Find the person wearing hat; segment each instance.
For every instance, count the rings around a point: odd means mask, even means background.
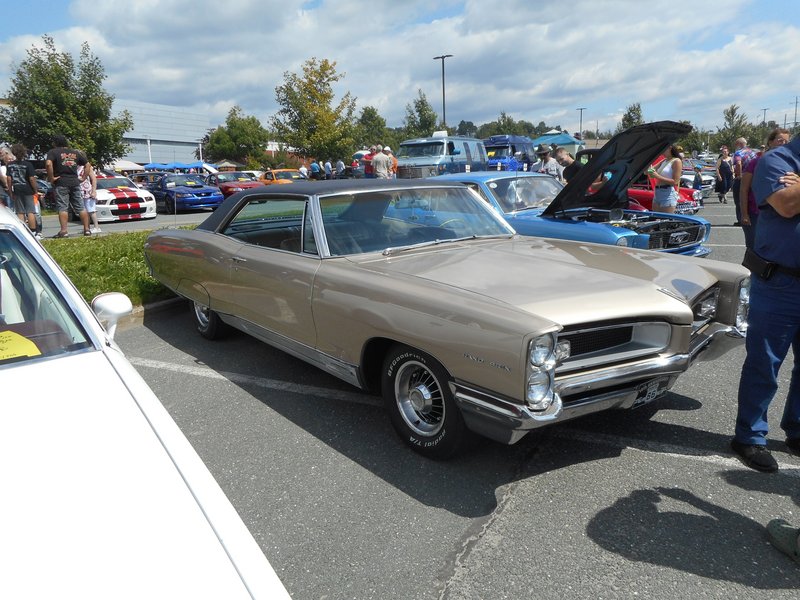
[[[537,156],[537,161],[531,167],[532,172],[544,173],[552,176],[560,181],[563,180],[562,173],[563,169],[556,160],[551,155],[551,147],[547,144],[541,144],[536,147],[535,152]]]
[[[392,161],[387,151],[392,149],[385,147],[376,152],[372,160],[372,165],[375,178],[386,179],[391,179],[391,173]]]

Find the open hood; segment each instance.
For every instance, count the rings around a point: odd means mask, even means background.
[[[666,147],[690,132],[693,128],[687,124],[669,121],[662,121],[632,127],[614,136],[580,169],[544,211],[543,215],[553,215],[566,210],[577,208],[600,208],[604,209],[623,208],[628,207],[627,189],[635,179],[643,173]],[[611,173],[611,178],[595,193],[586,193],[591,184],[603,173]]]

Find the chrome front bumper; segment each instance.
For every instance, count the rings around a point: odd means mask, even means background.
[[[712,323],[701,333],[693,337],[688,353],[647,359],[632,363],[561,376],[557,374],[554,387],[555,399],[549,408],[543,411],[534,411],[523,405],[510,399],[500,397],[462,382],[453,382],[453,392],[468,427],[477,433],[503,443],[514,444],[532,429],[592,413],[616,408],[623,409],[635,407],[655,399],[673,386],[679,374],[687,370],[695,362],[716,359],[743,342],[744,334],[734,327]]]

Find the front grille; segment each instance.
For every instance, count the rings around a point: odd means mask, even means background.
[[[678,248],[693,245],[701,241],[705,232],[705,228],[700,224],[696,225],[681,226],[673,229],[666,229],[659,231],[654,231],[649,233],[649,249],[667,249]]]
[[[398,166],[398,178],[421,178],[425,177],[426,173],[426,168],[419,167],[403,166]]]
[[[591,369],[640,359],[649,356],[655,356],[669,346],[672,332],[669,323],[654,321],[600,324],[572,329],[566,329],[558,334],[559,343],[567,341],[570,347],[570,356],[557,368],[557,373]]]
[[[142,214],[146,212],[146,207],[142,205],[138,204],[132,205],[122,205],[123,207],[118,206],[120,205],[115,206],[112,210],[113,214],[121,216],[122,215]]]
[[[609,329],[598,329],[585,332],[578,332],[571,334],[559,334],[559,340],[566,339],[570,341],[571,347],[571,356],[578,356],[597,351],[606,350],[630,342],[632,335],[632,326],[622,326]]]

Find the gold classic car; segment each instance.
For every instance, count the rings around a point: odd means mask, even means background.
[[[231,326],[285,351],[360,388],[381,393],[396,431],[409,446],[428,457],[444,458],[461,448],[471,431],[511,445],[531,429],[600,410],[638,406],[660,397],[695,360],[717,356],[741,340],[746,326],[749,274],[742,266],[623,247],[520,236],[470,189],[458,183],[432,180],[335,180],[260,188],[233,195],[195,230],[160,230],[150,235],[144,249],[152,275],[179,295],[191,300],[199,334],[214,339]]]

